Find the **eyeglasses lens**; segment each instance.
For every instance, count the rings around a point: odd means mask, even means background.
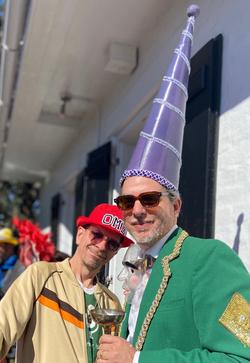
[[[124,210],[130,209],[133,208],[134,204],[136,200],[137,199],[133,196],[127,195],[123,195],[125,196],[121,196],[121,200],[118,202],[121,209]]]
[[[160,198],[162,194],[161,192],[147,192],[141,194],[137,197],[136,197],[132,195],[123,195],[118,197],[114,200],[120,209],[124,210],[128,210],[133,208],[136,200],[139,200],[141,204],[145,207],[154,207],[158,205],[160,201]]]
[[[147,194],[141,195],[140,201],[143,206],[152,206],[150,207],[156,206],[158,205],[160,200],[161,194],[162,193],[155,194],[157,193],[149,193],[151,194]]]
[[[111,238],[107,238],[103,233],[91,230],[90,232],[92,233],[93,239],[97,240],[98,241],[102,241],[100,240],[106,239],[107,241],[108,249],[113,252],[115,252],[119,249],[120,245],[120,242]]]
[[[108,242],[107,240],[109,250],[113,251],[111,252],[115,252],[119,249],[120,245],[120,242],[117,241],[112,239],[108,239]]]

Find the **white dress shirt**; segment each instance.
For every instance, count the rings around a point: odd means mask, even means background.
[[[152,269],[149,269],[143,276],[142,280],[138,286],[136,290],[132,300],[131,307],[129,315],[128,326],[129,336],[128,334],[127,340],[132,344],[134,334],[137,320],[141,301]],[[157,258],[159,254],[161,249],[166,241],[174,231],[178,227],[175,224],[168,233],[164,237],[151,247],[142,253],[142,257],[146,254]],[[136,352],[132,363],[138,363],[139,357],[140,352]]]

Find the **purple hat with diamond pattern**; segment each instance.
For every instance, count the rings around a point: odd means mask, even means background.
[[[137,144],[127,169],[123,173],[120,183],[122,184],[125,179],[132,176],[142,176],[150,178],[158,182],[170,190],[176,191],[178,190],[182,148],[185,119],[186,102],[188,97],[187,90],[190,71],[190,60],[195,18],[199,15],[199,7],[196,5],[190,5],[187,11],[188,18],[186,28],[183,30],[178,48],[175,49],[172,61],[163,80],[157,96],[153,101],[153,105],[150,113],[143,130],[140,134]]]

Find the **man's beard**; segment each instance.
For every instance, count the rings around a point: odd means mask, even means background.
[[[141,236],[136,233],[129,232],[131,233],[131,234],[139,245],[146,245],[149,247],[153,246],[153,245],[161,239],[164,235],[160,228],[157,228],[156,231],[152,231],[146,236]]]

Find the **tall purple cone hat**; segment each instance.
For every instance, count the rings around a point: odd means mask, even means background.
[[[178,48],[175,49],[172,61],[166,75],[164,75],[160,89],[157,96],[153,101],[151,112],[147,120],[143,130],[140,134],[137,144],[127,169],[123,173],[120,183],[122,184],[126,178],[133,176],[142,176],[150,178],[156,181],[170,190],[174,191],[178,190],[180,170],[181,166],[181,158],[185,119],[186,102],[188,97],[187,89],[190,70],[190,61],[195,19],[199,14],[199,7],[196,5],[190,5],[187,11],[188,18],[186,28],[183,30]]]

